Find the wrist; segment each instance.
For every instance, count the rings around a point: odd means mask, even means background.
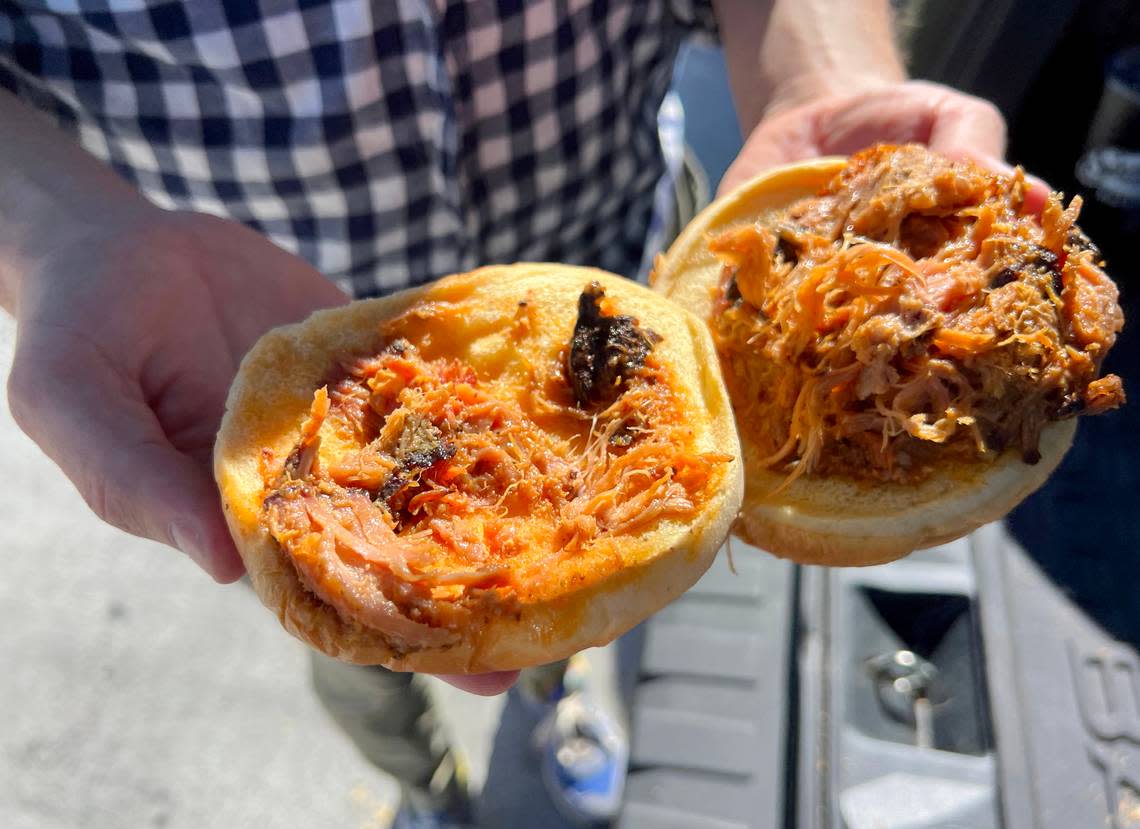
[[[164,212],[118,178],[111,184],[105,179],[115,175],[109,170],[101,170],[90,184],[73,180],[56,184],[49,179],[15,172],[0,180],[0,305],[15,315],[28,279],[44,269],[44,264],[60,251],[83,246],[94,248],[103,240],[123,236],[132,228],[151,222]]]
[[[852,0],[838,4],[829,0],[774,0],[769,5],[741,0],[718,0],[724,25],[730,27],[723,33],[741,124],[747,134],[763,117],[819,99],[848,96],[906,80],[906,73],[895,44],[889,0]],[[755,10],[763,6],[771,9],[766,16]]]
[[[26,274],[36,269],[36,263],[53,250],[83,239],[105,235],[149,211],[157,211],[139,192],[99,160],[86,153],[70,135],[65,134],[40,113],[5,91],[0,89],[0,305],[14,311]]]
[[[844,73],[832,71],[801,73],[782,79],[774,88],[762,111],[761,118],[765,118],[818,101],[829,99],[845,98],[880,89],[906,81],[904,76],[885,72],[866,72]]]

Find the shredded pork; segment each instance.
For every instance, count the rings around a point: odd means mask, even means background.
[[[417,309],[386,325],[379,353],[349,360],[338,377],[317,392],[295,448],[278,473],[268,476],[262,514],[268,530],[289,555],[307,589],[350,619],[383,632],[402,648],[446,645],[476,612],[508,612],[523,580],[512,565],[525,556],[530,574],[552,571],[563,558],[583,554],[597,539],[639,532],[659,521],[692,517],[719,485],[728,456],[693,451],[694,433],[670,373],[651,356],[657,336],[643,333],[632,318],[609,314],[602,289],[588,285],[581,304],[589,319],[577,325],[566,350],[578,348],[577,359],[552,362],[537,382],[516,389],[479,376],[470,366],[452,359],[425,356],[403,333],[403,322],[434,312],[441,331],[448,327],[447,306]],[[321,434],[335,435],[351,449],[320,453]]]
[[[876,147],[856,155],[821,193],[711,239],[710,249],[723,263],[712,325],[743,433],[766,453],[764,465],[787,472],[787,482],[807,472],[899,481],[921,481],[941,459],[984,460],[1013,447],[1028,464],[1038,461],[1040,432],[1049,421],[1110,410],[1125,402],[1119,377],[1099,376],[1100,366],[1123,323],[1115,286],[1105,273],[1099,252],[1075,224],[1082,203],[1077,196],[1065,207],[1059,194],[1050,195],[1040,218],[1024,208],[1025,179],[999,177],[972,164],[952,161],[916,145]]]

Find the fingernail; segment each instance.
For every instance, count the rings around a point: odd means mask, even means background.
[[[205,568],[208,560],[208,556],[197,529],[188,525],[175,523],[170,526],[170,536],[174,545],[200,566]]]

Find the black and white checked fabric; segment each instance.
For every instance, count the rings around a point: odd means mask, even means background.
[[[357,296],[381,293],[482,264],[524,259],[587,263],[632,276],[642,257],[655,186],[664,172],[656,119],[680,41],[692,30],[713,30],[709,0],[260,0],[0,0],[0,84],[51,113],[89,148],[163,206],[195,209],[240,220],[304,257]]]

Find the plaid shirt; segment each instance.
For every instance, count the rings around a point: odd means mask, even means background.
[[[55,116],[93,155],[105,160],[161,206],[193,209],[238,219],[300,255],[357,296],[381,293],[482,264],[523,259],[586,263],[632,276],[642,259],[657,184],[665,170],[657,129],[658,110],[669,84],[676,49],[689,31],[714,28],[709,0],[261,0],[0,0],[0,84]]]

